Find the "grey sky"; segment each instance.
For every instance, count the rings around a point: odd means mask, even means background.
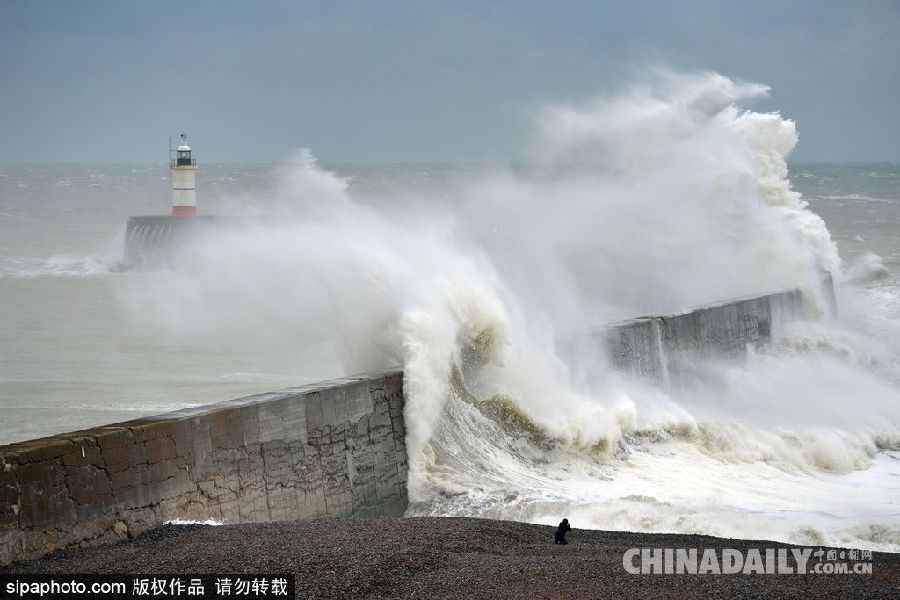
[[[754,108],[779,111],[798,122],[801,139],[794,160],[900,160],[900,2],[849,1],[517,2],[453,0],[445,2],[89,1],[0,0],[0,161],[144,162],[164,160],[168,135],[188,131],[202,161],[276,161],[298,147],[309,147],[324,161],[473,161],[515,158],[529,136],[529,114],[544,103],[585,99],[615,90],[645,64],[663,64],[679,70],[710,69],[729,76],[771,85],[771,97]]]

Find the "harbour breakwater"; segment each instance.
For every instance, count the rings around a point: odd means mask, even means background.
[[[365,514],[402,515],[407,505],[407,458],[402,370],[394,370],[333,380],[0,447],[0,564],[38,557],[57,549],[133,537],[175,519],[237,523],[292,520],[317,516]],[[640,318],[588,331],[566,347],[572,352],[600,345],[615,368],[664,385],[684,384],[701,374],[702,362],[715,357],[734,359],[745,356],[747,347],[767,343],[783,322],[803,316],[802,292],[793,290],[724,302],[675,315]]]
[[[196,216],[189,218],[166,216],[131,216],[126,223],[125,238],[122,261],[123,267],[130,269],[158,266],[174,259],[176,250],[196,239],[203,230],[219,229],[248,222],[249,218],[241,217],[215,216]]]
[[[802,317],[805,312],[802,293],[798,290],[788,290],[759,296],[736,299],[671,315],[642,317],[593,330],[576,341],[576,346],[593,343],[602,343],[613,366],[622,371],[663,386],[686,386],[703,376],[704,363],[712,359],[740,359],[745,357],[748,345],[757,347],[771,341],[773,333],[784,323]]]
[[[0,564],[36,557],[70,545],[100,543],[132,537],[177,518],[238,523],[289,520],[326,515],[370,514],[401,515],[406,507],[407,468],[401,372],[387,372],[362,375],[214,404],[0,447]]]
[[[121,267],[125,269],[152,269],[182,263],[185,255],[190,253],[191,245],[202,240],[204,235],[232,231],[239,231],[248,227],[265,225],[270,226],[290,220],[289,216],[256,215],[252,216],[218,215],[207,215],[188,217],[180,217],[160,215],[150,216],[130,216],[126,223]]]

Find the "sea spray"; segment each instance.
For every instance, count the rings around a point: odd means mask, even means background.
[[[840,277],[841,263],[824,223],[789,186],[785,159],[797,140],[793,122],[738,107],[766,92],[764,86],[738,83],[716,74],[660,74],[620,95],[579,106],[548,107],[540,116],[535,145],[540,162],[531,168],[471,174],[443,188],[352,196],[346,181],[321,168],[306,150],[281,170],[281,184],[268,205],[281,208],[283,219],[210,234],[194,242],[182,265],[137,278],[125,302],[137,320],[189,337],[227,329],[252,336],[280,336],[297,343],[326,342],[338,369],[353,372],[403,364],[411,514],[477,515],[547,522],[564,512],[587,526],[765,536],[796,541],[814,530],[830,541],[856,540],[841,518],[853,516],[853,532],[896,527],[897,516],[884,514],[882,501],[893,493],[882,482],[869,497],[843,502],[838,497],[856,490],[856,472],[885,478],[898,469],[883,454],[898,437],[900,393],[888,374],[897,365],[883,359],[881,372],[820,345],[791,342],[810,333],[797,330],[743,365],[709,363],[711,385],[682,390],[660,388],[616,374],[596,353],[562,358],[556,351],[558,335],[623,317],[672,312],[713,300],[801,286],[813,312],[824,313],[817,270],[826,268]],[[839,338],[838,325],[818,324],[825,339]],[[779,515],[770,529],[745,514],[770,515]],[[810,516],[800,525],[783,516],[803,510]],[[870,337],[856,332],[855,346],[867,348]]]

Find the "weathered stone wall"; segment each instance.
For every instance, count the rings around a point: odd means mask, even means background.
[[[403,414],[402,372],[366,374],[207,406],[0,447],[0,564],[33,557],[70,545],[104,542],[138,534],[176,518],[197,520],[216,519],[231,523],[285,520],[324,515],[375,514],[401,515],[407,505],[407,463]]]
[[[791,290],[754,297],[733,300],[695,309],[682,314],[638,318],[592,331],[590,337],[603,342],[613,367],[662,384],[685,384],[702,372],[704,362],[712,358],[734,359],[745,356],[748,345],[760,345],[771,340],[773,333],[783,322],[800,317],[803,313],[803,299],[800,290]]]

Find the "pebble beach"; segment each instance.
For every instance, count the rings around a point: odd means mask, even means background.
[[[553,544],[554,527],[513,522],[465,518],[321,518],[294,522],[214,526],[202,525],[169,525],[133,539],[113,544],[60,551],[42,559],[0,567],[0,573],[121,573],[237,574],[294,573],[297,598],[692,598],[723,597],[742,598],[837,597],[900,598],[900,554],[872,553],[872,575],[632,575],[623,569],[623,553],[630,548],[727,548],[789,548],[776,542],[727,539],[692,535],[651,534],[582,530],[574,523],[565,546]]]

